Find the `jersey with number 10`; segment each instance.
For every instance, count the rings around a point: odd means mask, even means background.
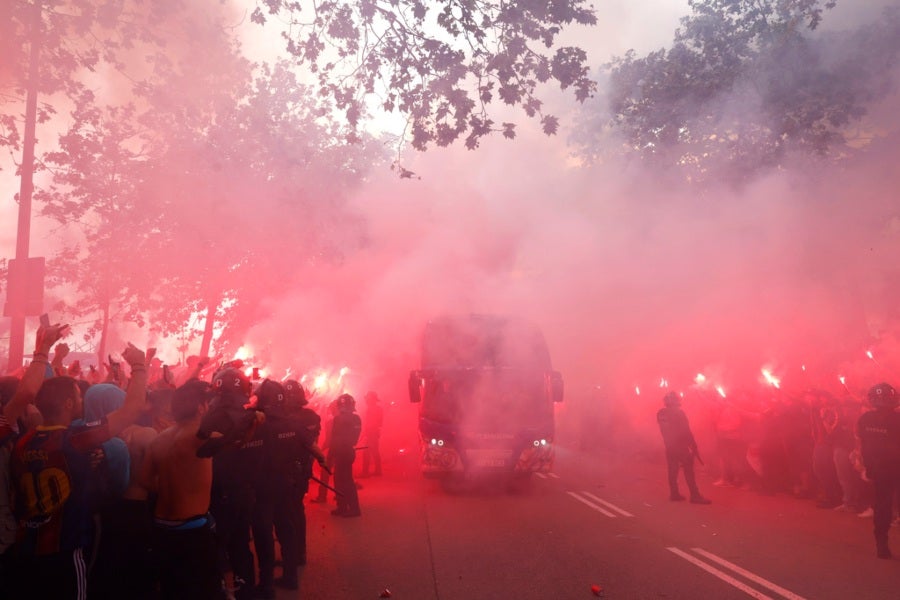
[[[92,474],[89,454],[83,446],[94,443],[95,432],[79,432],[79,428],[58,426],[54,427],[39,427],[20,438],[14,449],[11,463],[15,494],[16,513],[18,520],[17,545],[19,552],[29,555],[43,555],[69,551],[90,546],[93,530],[91,513],[93,509],[88,482]],[[97,429],[107,430],[105,426]]]

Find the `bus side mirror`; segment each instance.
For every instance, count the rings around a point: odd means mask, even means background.
[[[422,377],[420,371],[411,371],[409,376],[408,383],[409,397],[411,403],[420,403],[422,399],[421,396],[421,387]]]
[[[563,401],[564,395],[564,384],[561,373],[554,371],[551,374],[551,395],[553,403],[559,403]]]

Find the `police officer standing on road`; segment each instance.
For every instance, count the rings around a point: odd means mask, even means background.
[[[318,461],[322,467],[325,463],[325,457],[317,444],[321,429],[321,418],[315,411],[309,408],[304,389],[297,380],[288,380],[284,382],[285,396],[285,412],[292,428],[297,431],[302,445],[293,467],[291,492],[276,500],[275,513],[275,530],[280,541],[284,539],[281,530],[287,531],[290,526],[294,528],[296,543],[296,552],[290,558],[282,541],[282,552],[284,556],[284,576],[275,584],[288,589],[297,589],[297,567],[306,564],[306,521],[304,498],[309,489],[309,481],[312,476],[313,462]]]
[[[697,504],[711,504],[710,500],[701,495],[696,483],[693,463],[697,455],[697,446],[687,418],[681,407],[681,398],[677,392],[669,392],[663,397],[664,407],[657,412],[657,420],[665,445],[668,470],[668,479],[670,490],[670,501],[681,501],[685,499],[679,492],[678,483],[678,476],[679,470],[683,469],[685,478],[690,494],[690,502]]]
[[[265,413],[266,419],[258,428],[255,437],[262,440],[262,456],[254,487],[255,494],[252,517],[253,542],[259,571],[259,577],[255,592],[255,598],[275,599],[274,578],[275,556],[273,531],[275,499],[286,493],[286,477],[292,475],[284,465],[291,462],[295,438],[284,417],[284,389],[280,383],[266,378],[256,389],[257,409]]]
[[[297,569],[302,560],[305,564],[305,542],[301,549],[298,533],[298,522],[303,513],[301,484],[307,485],[306,472],[311,470],[311,464],[307,467],[302,466],[314,458],[324,464],[324,456],[315,444],[317,432],[309,429],[289,412],[287,387],[276,381],[265,379],[257,389],[257,408],[265,413],[266,419],[256,432],[263,440],[263,459],[255,487],[256,493],[252,530],[259,571],[259,581],[256,592],[256,598],[272,599],[276,597],[274,586],[298,589]],[[281,546],[283,574],[277,581],[274,577],[275,557],[275,541],[273,529]]]
[[[263,457],[263,439],[257,435],[257,425],[263,422],[262,413],[244,408],[249,403],[252,390],[251,381],[237,369],[225,368],[213,375],[212,385],[215,396],[201,422],[197,437],[206,440],[196,453],[198,457],[213,456],[213,475],[210,505],[210,511],[215,519],[223,573],[230,569],[233,575],[234,597],[238,600],[248,600],[255,596],[255,573],[252,553],[249,548],[251,520],[255,495],[254,491]]]
[[[888,559],[892,556],[888,544],[888,534],[892,519],[894,495],[900,487],[900,414],[895,410],[898,405],[898,393],[892,386],[886,383],[881,383],[872,387],[868,393],[868,399],[874,410],[865,413],[858,418],[857,429],[862,457],[868,479],[872,481],[875,493],[873,521],[877,558]]]
[[[332,424],[331,445],[331,450],[334,461],[334,484],[337,491],[337,509],[332,511],[332,515],[344,517],[357,517],[361,515],[356,485],[353,476],[353,463],[355,459],[355,447],[359,439],[362,427],[361,418],[355,412],[355,400],[353,396],[345,393],[338,397],[336,404],[338,412],[335,416]]]

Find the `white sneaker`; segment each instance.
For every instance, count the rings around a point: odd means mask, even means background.
[[[873,508],[870,507],[858,513],[857,514],[858,517],[863,518],[868,518],[873,516],[874,512]]]

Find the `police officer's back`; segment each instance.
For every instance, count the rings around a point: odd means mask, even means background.
[[[217,535],[222,556],[227,558],[227,564],[222,564],[223,570],[232,569],[235,599],[240,600],[253,597],[255,590],[255,573],[252,554],[249,547],[251,522],[256,486],[259,482],[260,469],[264,458],[264,439],[258,425],[263,420],[257,411],[244,408],[249,403],[252,386],[248,378],[238,370],[229,368],[216,373],[212,381],[216,396],[211,403],[209,412],[203,417],[197,436],[207,440],[197,451],[198,456],[213,456],[213,476],[210,511],[215,518]]]
[[[298,589],[298,567],[306,564],[306,519],[303,498],[308,490],[309,479],[312,475],[312,464],[315,459],[324,465],[325,459],[316,442],[319,434],[321,420],[315,412],[306,408],[307,400],[302,386],[296,380],[286,380],[283,386],[283,400],[273,416],[279,427],[275,428],[277,440],[274,446],[278,455],[276,459],[280,473],[280,485],[275,495],[272,510],[274,529],[282,549],[283,576],[275,580],[275,585],[293,590]]]
[[[351,517],[361,516],[358,496],[352,472],[355,455],[355,447],[359,439],[362,428],[361,418],[355,412],[355,400],[351,394],[342,394],[337,400],[337,406],[338,412],[333,419],[330,447],[334,459],[335,471],[334,479],[338,494],[337,501],[338,505],[336,510],[331,513],[336,516]]]
[[[879,558],[891,558],[888,542],[888,535],[893,512],[893,504],[894,496],[900,486],[900,414],[895,410],[898,405],[898,396],[896,390],[886,382],[872,387],[867,396],[874,409],[860,416],[857,425],[861,453],[867,476],[872,481],[875,493],[873,522],[876,545],[876,553]]]
[[[300,478],[297,483],[302,489],[304,495],[308,490],[309,480],[312,476],[313,463],[317,460],[318,441],[321,431],[321,417],[313,410],[309,408],[305,393],[301,385],[296,380],[288,380],[284,382],[285,392],[285,414],[291,425],[297,431],[302,446],[299,453],[299,463]]]

